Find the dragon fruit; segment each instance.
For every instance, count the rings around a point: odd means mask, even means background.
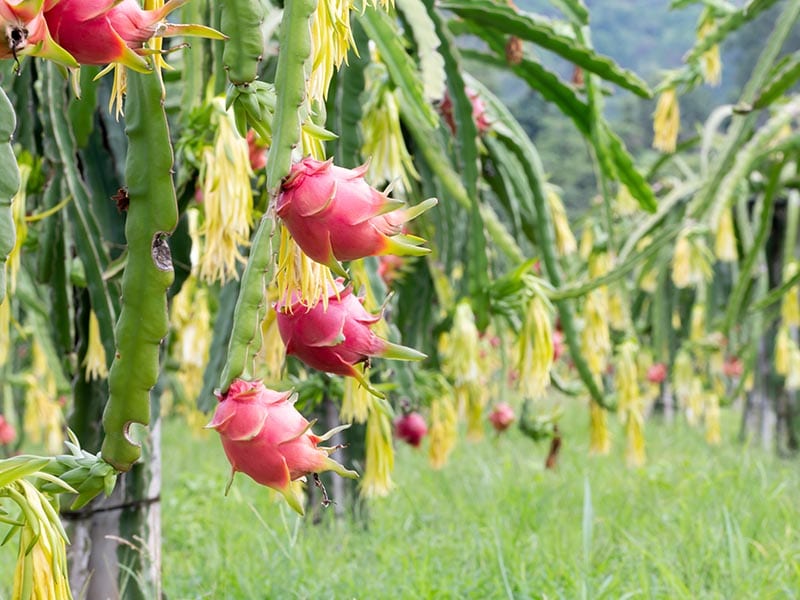
[[[328,456],[338,448],[317,446],[350,425],[335,428],[320,436],[311,433],[312,422],[307,421],[295,407],[290,392],[275,392],[265,387],[262,382],[236,379],[221,398],[212,420],[206,427],[215,429],[220,435],[224,451],[232,467],[231,483],[236,471],[243,472],[259,483],[274,489],[282,494],[293,509],[302,515],[304,511],[299,491],[290,483],[314,472],[333,471],[344,477],[357,478],[357,473],[347,469]]]

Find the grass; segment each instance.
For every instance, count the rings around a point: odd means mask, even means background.
[[[477,444],[461,443],[445,470],[430,470],[425,454],[404,446],[397,449],[396,490],[390,497],[371,502],[369,524],[331,521],[317,527],[299,517],[269,493],[239,474],[228,498],[221,495],[229,470],[217,438],[193,439],[180,421],[168,421],[164,427],[163,552],[164,588],[169,599],[364,598],[797,598],[800,594],[800,475],[796,461],[781,461],[762,451],[729,442],[718,448],[707,447],[700,433],[681,425],[648,425],[648,466],[638,470],[626,469],[618,447],[611,457],[587,457],[588,427],[582,418],[564,424],[565,440],[557,472],[542,470],[546,448],[513,431],[497,440],[492,436]],[[725,429],[732,440],[734,422]],[[617,430],[617,446],[624,438]]]
[[[616,426],[616,446],[611,457],[587,457],[588,430],[581,411],[566,411],[574,417],[563,422],[564,442],[557,472],[542,469],[546,450],[513,430],[499,439],[492,435],[479,444],[460,443],[444,470],[430,470],[425,453],[404,445],[397,448],[396,489],[390,497],[371,502],[369,524],[329,519],[318,527],[296,516],[281,500],[240,474],[227,498],[222,495],[229,468],[216,435],[193,439],[182,420],[165,421],[162,505],[164,590],[169,600],[216,599],[360,599],[539,598],[792,599],[800,596],[800,475],[796,460],[781,460],[764,451],[728,441],[715,449],[704,444],[702,433],[681,424],[648,423],[648,464],[635,471],[624,467],[621,430]],[[0,599],[8,597],[16,550],[15,543],[0,549]],[[722,429],[727,440],[734,440],[734,414]]]

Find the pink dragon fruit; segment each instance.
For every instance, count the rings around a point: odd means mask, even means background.
[[[667,373],[667,366],[663,363],[659,362],[655,363],[648,368],[646,377],[648,381],[653,384],[658,384],[662,382],[666,379]]]
[[[489,416],[489,420],[496,431],[500,433],[509,428],[516,418],[513,408],[508,404],[504,402],[496,404]]]
[[[464,90],[472,106],[472,117],[479,134],[483,134],[489,130],[491,125],[486,113],[486,107],[478,92],[469,87]],[[456,125],[453,113],[453,105],[452,100],[449,94],[445,94],[444,98],[439,106],[439,109],[445,121],[454,134],[456,130]]]
[[[395,430],[396,436],[415,448],[420,446],[422,439],[427,433],[427,426],[423,417],[417,412],[410,412],[395,420]]]
[[[214,39],[225,39],[224,35],[208,27],[200,25],[183,25],[168,23],[165,18],[189,0],[169,0],[158,10],[143,10],[135,0],[47,0],[44,16],[54,39],[70,53],[80,64],[101,65],[112,63],[120,63],[136,71],[147,72],[152,68],[145,56],[148,52],[142,45],[153,37],[169,37],[179,35],[199,36]]]
[[[0,445],[7,445],[13,443],[17,437],[15,428],[0,414]]]
[[[328,456],[338,447],[322,447],[317,445],[350,425],[335,428],[320,437],[310,431],[314,423],[306,420],[294,407],[291,392],[281,393],[267,389],[261,381],[246,381],[238,379],[233,382],[225,395],[221,397],[212,420],[206,427],[215,429],[220,435],[224,451],[232,467],[231,483],[236,472],[241,471],[259,483],[279,491],[286,499],[292,508],[302,515],[304,511],[301,496],[290,483],[314,472],[333,471],[344,477],[356,478],[358,473],[346,469]]]
[[[368,383],[361,371],[353,366],[374,356],[403,360],[422,360],[425,355],[411,348],[392,343],[379,337],[371,330],[371,326],[381,319],[381,314],[374,315],[367,312],[360,299],[352,293],[352,287],[344,288],[340,278],[336,283],[336,289],[328,289],[327,308],[321,300],[312,308],[302,305],[295,294],[289,302],[283,301],[276,305],[278,330],[285,345],[287,354],[295,356],[312,368],[334,374],[355,377],[368,388]]]
[[[0,26],[5,33],[7,46],[0,45],[0,59],[17,58],[24,55],[36,56],[52,60],[63,66],[75,68],[78,64],[75,59],[63,48],[53,40],[43,13],[44,5],[44,0],[0,0]]]
[[[367,165],[352,170],[334,166],[331,160],[322,162],[308,157],[293,165],[290,173],[283,185],[277,204],[277,213],[304,253],[315,261],[327,265],[340,274],[345,274],[339,262],[377,255],[422,255],[431,251],[419,246],[425,241],[418,237],[402,233],[403,223],[414,218],[436,204],[436,199],[429,199],[413,207],[407,207],[401,202],[392,199],[368,185],[364,178]]]

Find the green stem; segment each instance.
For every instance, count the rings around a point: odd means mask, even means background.
[[[272,141],[267,160],[267,185],[271,199],[277,198],[281,181],[290,171],[293,150],[300,140],[301,125],[299,111],[305,100],[305,66],[310,57],[311,47],[309,20],[316,7],[316,0],[294,0],[286,4],[281,26],[280,47],[275,83],[277,96]],[[235,309],[226,362],[221,376],[220,389],[224,394],[234,379],[251,375],[249,365],[260,347],[261,341],[259,327],[264,314],[266,299],[266,282],[271,279],[275,263],[272,248],[272,239],[276,224],[269,209],[262,219],[252,240],[249,258],[244,271]]]
[[[6,264],[8,256],[14,247],[16,238],[15,229],[11,206],[12,200],[19,187],[20,180],[18,167],[11,143],[11,138],[16,126],[16,116],[12,105],[4,91],[0,87],[0,304],[4,301],[6,294]]]
[[[159,353],[161,341],[168,333],[167,291],[173,281],[174,273],[167,238],[177,225],[178,217],[177,203],[172,177],[173,156],[163,99],[160,73],[146,74],[130,73],[128,77],[126,111],[128,146],[126,177],[130,202],[125,231],[128,247],[128,257],[122,281],[122,310],[116,326],[116,354],[109,373],[109,398],[103,417],[105,436],[101,449],[102,457],[120,471],[128,471],[141,456],[141,446],[129,438],[129,426],[135,422],[146,426],[150,420],[150,391],[157,381],[159,372]]]
[[[763,245],[771,228],[773,218],[775,198],[777,194],[780,181],[780,172],[784,163],[779,162],[772,166],[768,182],[760,208],[760,215],[759,226],[752,244],[742,263],[740,274],[736,285],[731,293],[725,317],[725,331],[730,332],[744,305],[745,296],[750,286],[753,275],[753,268],[757,259],[763,250]]]

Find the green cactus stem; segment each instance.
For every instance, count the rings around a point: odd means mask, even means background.
[[[164,109],[160,73],[146,75],[131,72],[128,77],[126,127],[129,144],[126,167],[126,177],[130,201],[125,232],[128,245],[128,258],[122,282],[122,310],[116,326],[116,352],[109,374],[109,398],[103,417],[105,436],[101,450],[102,458],[120,471],[128,471],[141,455],[141,446],[129,438],[129,426],[134,423],[148,425],[150,417],[150,391],[158,379],[160,342],[168,333],[168,318],[166,293],[174,278],[174,273],[167,238],[177,225],[178,215],[172,176],[173,158],[166,115]]]
[[[293,150],[300,140],[301,125],[299,111],[305,100],[305,68],[311,53],[309,20],[317,5],[316,0],[295,0],[286,4],[281,27],[279,42],[280,47],[275,82],[277,97],[273,126],[273,137],[267,160],[267,185],[272,202],[270,208],[261,219],[251,244],[250,254],[242,278],[241,286],[234,313],[233,324],[226,363],[221,377],[220,390],[225,393],[233,380],[249,374],[248,367],[261,345],[259,327],[265,311],[266,282],[271,278],[275,263],[272,248],[272,239],[276,224],[272,206],[277,197],[282,179],[290,172]]]
[[[16,125],[16,117],[13,107],[4,91],[0,88],[0,303],[4,302],[6,294],[6,263],[9,255],[15,244],[16,239],[15,230],[11,207],[12,200],[19,187],[20,180],[18,167],[11,143],[11,139]]]

